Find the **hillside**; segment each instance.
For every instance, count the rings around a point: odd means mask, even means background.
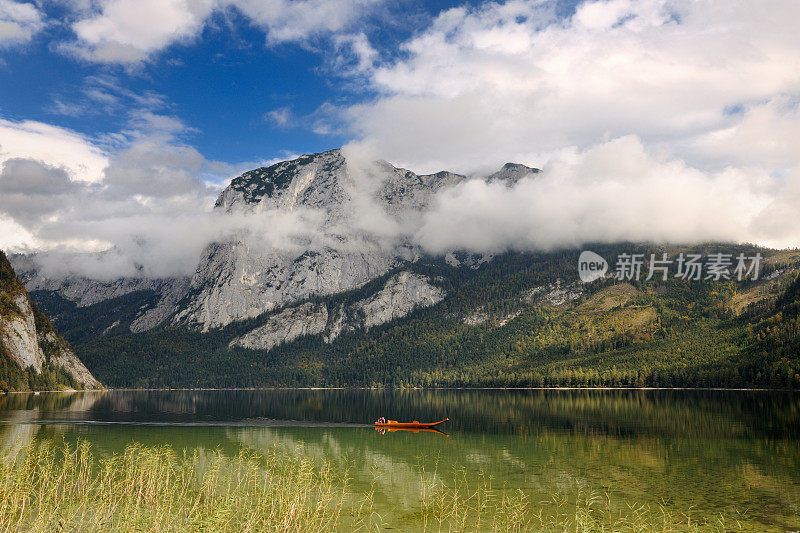
[[[438,302],[412,310],[408,315],[369,327],[362,321],[331,339],[332,317],[318,328],[255,350],[238,341],[249,333],[269,325],[275,333],[276,318],[309,309],[350,309],[378,293],[397,274],[393,271],[356,290],[329,297],[311,298],[257,317],[203,333],[183,327],[164,328],[143,334],[109,337],[78,345],[79,353],[99,376],[113,386],[372,386],[595,386],[800,387],[800,353],[797,349],[797,297],[800,254],[759,249],[765,257],[761,279],[754,282],[681,280],[620,282],[610,279],[582,285],[576,278],[577,251],[535,254],[504,254],[473,268],[457,268],[437,258],[425,258],[402,269],[428,280],[445,296]],[[606,257],[624,251],[648,253],[662,248],[626,245],[593,247]],[[752,248],[718,244],[708,249],[753,252]]]
[[[214,207],[221,220],[247,220],[247,227],[208,245],[201,256],[193,276],[156,279],[141,277],[93,279],[52,267],[58,260],[43,261],[39,256],[16,255],[10,258],[25,285],[56,321],[63,332],[74,322],[85,331],[82,340],[104,335],[144,332],[169,325],[207,331],[248,319],[310,297],[334,295],[357,288],[423,256],[423,252],[404,235],[383,233],[380,227],[401,228],[420,218],[441,191],[467,181],[468,177],[445,171],[421,176],[383,161],[366,163],[349,161],[341,150],[332,150],[248,171],[233,180],[219,196]],[[480,179],[511,187],[524,176],[534,176],[539,170],[516,164],[507,164],[497,171]],[[297,227],[299,234],[271,231],[277,225],[284,230]],[[403,279],[415,285],[419,279]]]
[[[53,271],[54,259],[19,255],[11,258],[33,297],[95,374],[111,386],[424,385],[429,386],[486,385],[764,386],[797,387],[797,288],[800,253],[720,243],[686,246],[624,243],[584,246],[610,259],[622,253],[676,257],[681,253],[763,255],[759,280],[729,278],[689,280],[676,277],[617,281],[609,274],[589,284],[579,281],[577,248],[545,252],[470,253],[452,248],[432,257],[412,236],[415,225],[447,191],[475,180],[506,189],[539,177],[537,169],[510,163],[487,175],[469,177],[445,171],[420,175],[382,161],[351,161],[342,150],[332,150],[244,172],[222,191],[213,207],[220,223],[245,223],[206,246],[191,277],[90,279],[77,273]]]
[[[16,276],[4,253],[0,250],[0,391],[72,388],[95,388],[101,385],[75,355],[66,341],[59,336],[48,319],[31,300],[22,283]]]

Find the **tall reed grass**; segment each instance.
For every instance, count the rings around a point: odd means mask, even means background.
[[[505,490],[492,487],[491,478],[483,476],[476,482],[468,478],[465,470],[458,468],[446,483],[436,472],[429,476],[421,469],[421,512],[419,516],[424,531],[466,532],[470,531],[505,532],[580,533],[609,532],[627,533],[676,532],[698,533],[702,532],[763,531],[761,524],[747,528],[744,515],[732,510],[730,515],[693,516],[690,510],[677,512],[662,505],[636,504],[614,501],[610,493],[587,492],[570,498],[562,494],[555,493],[546,501],[532,501],[529,495],[521,490]]]
[[[15,458],[0,460],[0,531],[261,531],[300,532],[331,531],[341,524],[342,511],[348,498],[346,477],[336,474],[328,465],[316,466],[300,454],[273,451],[266,455],[243,452],[230,459],[218,452],[179,454],[169,447],[148,447],[132,444],[122,453],[103,458],[95,456],[86,441],[74,446],[34,442]],[[360,525],[357,516],[352,522],[357,529]]]
[[[86,441],[74,445],[35,441],[12,457],[0,457],[0,532],[23,531],[116,531],[289,532],[380,531],[387,527],[402,531],[505,531],[518,532],[537,531],[558,533],[609,532],[731,531],[744,529],[740,521],[718,517],[698,521],[688,513],[673,513],[661,506],[634,505],[613,501],[609,494],[589,494],[572,500],[558,496],[543,502],[532,501],[527,493],[493,488],[487,476],[477,481],[462,470],[445,479],[437,473],[420,469],[419,511],[392,516],[397,523],[386,523],[374,506],[375,485],[357,494],[350,492],[348,475],[325,461],[313,461],[300,450],[290,451],[275,449],[263,455],[244,451],[230,458],[217,451],[178,453],[168,446],[150,447],[133,444],[120,453],[105,457],[94,454]]]

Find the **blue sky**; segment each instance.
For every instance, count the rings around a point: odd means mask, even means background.
[[[480,178],[510,160],[543,169],[535,186],[497,193],[472,184],[469,190],[447,192],[436,205],[451,211],[430,214],[436,228],[487,230],[484,242],[508,242],[510,247],[533,248],[578,242],[586,234],[632,239],[728,239],[784,246],[800,244],[800,189],[800,34],[796,29],[800,6],[796,0],[551,0],[460,1],[378,0],[0,0],[0,247],[12,249],[123,249],[131,243],[158,243],[162,254],[176,243],[162,238],[163,228],[201,225],[220,190],[232,177],[259,164],[342,146],[353,160],[383,159],[421,173],[448,169]],[[207,237],[198,237],[173,269],[189,269]],[[662,212],[658,222],[643,225],[639,218]],[[452,242],[438,234],[426,236],[427,242]]]
[[[60,43],[75,40],[67,22],[80,16],[65,7],[46,2],[40,8],[51,24],[26,43],[0,51],[0,116],[10,120],[34,120],[68,128],[92,137],[125,130],[130,112],[139,109],[142,104],[120,95],[117,89],[158,98],[158,105],[151,105],[152,111],[179,118],[187,127],[182,136],[210,159],[232,162],[270,159],[289,153],[320,151],[345,144],[352,137],[336,122],[328,124],[330,132],[315,132],[314,121],[328,118],[319,109],[326,105],[349,105],[375,96],[373,89],[344,71],[340,57],[331,52],[331,34],[321,33],[296,41],[268,44],[265,31],[234,8],[212,13],[197,35],[161,48],[139,62],[94,62],[59,49]],[[402,0],[365,8],[356,25],[386,60],[398,52],[397,45],[428,24],[440,11],[456,6],[456,2]],[[104,104],[86,93],[97,88],[120,99],[112,108],[98,108]],[[264,116],[275,109],[288,111],[293,118],[288,124],[278,124]]]

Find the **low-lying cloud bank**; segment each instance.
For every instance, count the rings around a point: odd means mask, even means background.
[[[637,137],[624,137],[592,148],[567,159],[552,159],[542,170],[508,187],[504,183],[473,180],[441,193],[414,235],[414,240],[430,252],[439,253],[456,248],[482,252],[497,252],[507,250],[537,250],[577,246],[589,242],[643,241],[688,243],[713,240],[758,242],[776,246],[789,246],[800,242],[800,189],[797,175],[779,181],[759,174],[735,168],[707,174],[674,159],[660,159],[647,153]]]
[[[148,164],[161,163],[144,173],[139,156],[149,148],[140,146],[112,159],[102,183],[70,181],[65,170],[28,159],[10,159],[0,173],[0,211],[44,243],[55,243],[39,259],[46,274],[57,276],[69,272],[104,279],[126,276],[162,277],[193,274],[202,251],[208,244],[234,238],[255,249],[300,254],[305,250],[332,247],[415,245],[427,253],[442,254],[454,248],[489,254],[509,250],[547,250],[593,242],[640,241],[688,243],[706,241],[754,242],[786,248],[800,244],[800,172],[776,178],[754,171],[732,168],[705,173],[681,161],[649,154],[637,137],[627,136],[552,160],[539,173],[531,174],[513,183],[476,177],[440,191],[422,214],[387,215],[370,194],[354,197],[354,216],[346,226],[330,227],[323,211],[308,209],[246,213],[227,213],[210,208],[219,189],[190,177],[196,153],[147,154]],[[374,168],[359,173],[363,154],[349,159],[350,175],[374,175]],[[104,254],[73,252],[106,249]],[[338,240],[339,235],[348,235],[345,244]]]
[[[0,246],[50,251],[47,268],[99,277],[191,275],[205,245],[237,236],[250,246],[292,251],[337,244],[334,232],[360,233],[347,245],[394,246],[405,241],[433,254],[456,248],[482,252],[547,249],[618,240],[690,242],[719,240],[800,247],[800,33],[796,28],[800,6],[795,0],[772,0],[756,10],[750,0],[586,0],[567,18],[557,15],[557,2],[513,0],[447,9],[386,58],[361,35],[351,35],[360,8],[374,4],[368,0],[342,0],[344,19],[320,18],[311,27],[298,29],[245,2],[200,2],[198,15],[186,18],[185,35],[168,33],[120,49],[117,23],[124,1],[108,0],[75,24],[81,51],[97,61],[141,61],[173,40],[193,37],[211,12],[229,3],[266,25],[271,40],[290,41],[322,31],[359,46],[348,46],[345,77],[356,76],[372,89],[372,99],[327,113],[337,129],[349,127],[355,140],[348,146],[354,177],[362,174],[359,161],[383,159],[421,173],[448,169],[477,177],[439,193],[424,213],[395,220],[376,209],[367,194],[358,196],[352,228],[326,228],[324,213],[309,211],[229,215],[211,209],[225,179],[244,169],[209,161],[180,139],[181,123],[142,110],[121,145],[114,147],[44,123],[0,121],[0,239]],[[480,179],[508,160],[543,169],[511,186]],[[300,16],[320,3],[312,0],[296,3],[278,2],[288,22],[307,20]],[[110,250],[98,256],[69,253]]]

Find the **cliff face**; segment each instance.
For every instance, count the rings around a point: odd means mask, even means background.
[[[386,285],[383,291],[355,307],[325,309],[300,307],[308,298],[327,297],[363,287],[393,271],[400,272],[421,257],[420,249],[404,239],[402,230],[413,226],[442,190],[466,181],[468,177],[445,171],[421,176],[385,162],[353,160],[341,150],[331,150],[251,170],[234,179],[218,198],[214,207],[221,217],[248,221],[240,233],[207,245],[192,278],[161,279],[127,278],[101,281],[70,275],[49,279],[37,265],[35,256],[16,256],[11,258],[21,279],[63,332],[77,343],[126,330],[137,333],[157,327],[183,326],[202,331],[225,327],[234,321],[271,316],[258,330],[237,340],[236,346],[266,348],[305,335],[322,333],[331,340],[344,331],[381,324],[409,314],[415,307],[434,304],[444,296],[426,280],[405,273]],[[309,234],[292,237],[288,246],[275,246],[271,239],[281,230],[272,225],[283,216],[311,217]],[[509,185],[539,170],[516,164],[508,164],[484,179]],[[456,252],[447,254],[447,262],[455,267],[475,268],[493,258]],[[90,335],[76,336],[68,327],[77,324]]]
[[[250,245],[245,239],[216,243],[207,248],[192,280],[189,294],[172,322],[204,330],[224,326],[235,320],[254,317],[311,296],[331,295],[358,287],[417,257],[420,252],[403,242],[385,242],[375,230],[383,225],[401,225],[411,217],[418,216],[440,189],[466,180],[464,176],[448,172],[425,175],[418,175],[385,162],[354,163],[347,159],[341,150],[333,150],[250,171],[233,180],[217,201],[215,208],[231,215],[312,210],[322,221],[323,234],[307,246],[288,252]]]
[[[252,349],[268,350],[277,345],[308,335],[324,334],[324,342],[332,342],[342,333],[362,328],[370,328],[407,315],[417,308],[428,307],[441,301],[446,294],[443,290],[431,284],[426,277],[407,271],[403,271],[390,277],[382,287],[372,294],[353,303],[334,306],[329,310],[328,305],[323,303],[306,303],[290,307],[270,316],[265,324],[233,340],[229,345]]]
[[[10,358],[11,362],[24,370],[30,368],[37,374],[41,374],[48,364],[63,371],[79,385],[88,388],[96,388],[101,386],[70,348],[67,342],[58,335],[48,319],[42,314],[31,300],[23,284],[16,276],[4,253],[0,250],[0,357]]]
[[[137,299],[135,307],[128,316],[130,330],[135,333],[146,331],[156,327],[174,314],[176,305],[188,290],[190,278],[186,277],[177,277],[160,279],[127,277],[109,280],[92,279],[77,275],[66,275],[55,277],[48,277],[39,266],[35,255],[12,254],[9,259],[15,269],[17,276],[24,284],[27,290],[35,295],[39,292],[55,294],[79,308],[87,308],[111,300],[135,293],[147,292],[150,296],[143,302]],[[59,313],[49,312],[49,316],[58,324]]]

